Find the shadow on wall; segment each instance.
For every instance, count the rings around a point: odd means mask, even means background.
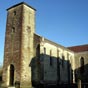
[[[82,88],[88,88],[88,64],[87,64],[85,65],[84,65],[76,69],[75,70],[75,80],[77,83],[81,82],[81,84]]]
[[[53,57],[50,55],[42,54],[38,54],[37,52],[36,57],[32,58],[32,60],[29,66],[31,66],[32,80],[32,85],[36,87],[40,87],[39,86],[47,88],[45,87],[49,86],[47,87],[53,86],[57,86],[55,87],[60,86],[58,87],[62,86],[66,88],[66,86],[72,86],[70,87],[75,86],[72,88],[77,88],[75,83],[74,85],[73,82],[73,71],[71,67],[71,65],[69,61],[70,60],[65,60],[65,58],[61,57],[63,58],[57,57]]]
[[[2,82],[2,68],[0,68],[0,88],[1,88]]]
[[[0,83],[2,80],[2,68],[0,68]]]

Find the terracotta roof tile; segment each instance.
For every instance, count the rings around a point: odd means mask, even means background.
[[[79,52],[88,51],[88,44],[86,45],[81,45],[77,46],[67,47],[69,49],[75,52]]]

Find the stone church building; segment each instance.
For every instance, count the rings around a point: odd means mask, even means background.
[[[69,85],[71,84],[78,85],[77,88],[88,88],[87,86],[88,80],[88,44],[79,46],[69,47],[65,47],[59,44],[57,44],[35,33],[35,17],[36,9],[23,2],[20,3],[15,5],[7,9],[7,21],[6,25],[5,44],[4,53],[3,72],[2,78],[3,82],[3,86],[7,86],[5,87],[11,86],[15,86],[16,83],[19,83],[20,87],[23,88],[30,88],[30,86],[47,85]]]

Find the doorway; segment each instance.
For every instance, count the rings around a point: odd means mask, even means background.
[[[14,65],[11,64],[10,67],[10,83],[9,81],[10,85],[10,86],[14,86]]]

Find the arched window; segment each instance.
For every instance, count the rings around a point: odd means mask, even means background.
[[[16,11],[13,12],[15,17],[16,14]]]
[[[15,27],[12,27],[12,34],[15,33]]]
[[[60,63],[59,58],[60,60],[59,55],[59,49],[57,49],[57,81],[59,84],[60,78]]]
[[[36,50],[36,55],[39,59],[40,55],[40,44],[38,44]]]
[[[80,72],[83,73],[84,71],[84,58],[82,56],[80,59]]]
[[[57,48],[57,59],[59,59],[59,50]]]
[[[54,65],[53,64],[52,52],[52,50],[50,50],[50,66]]]
[[[44,46],[44,56],[46,53],[46,48]]]
[[[62,54],[62,67],[64,67],[64,64],[65,58]]]

